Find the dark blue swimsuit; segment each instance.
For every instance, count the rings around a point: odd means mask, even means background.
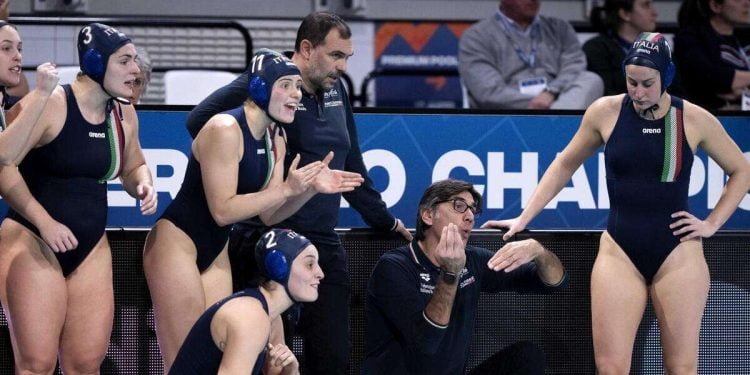
[[[229,236],[231,225],[219,226],[213,218],[209,210],[202,180],[202,174],[199,162],[191,155],[180,191],[161,217],[172,222],[189,236],[197,248],[197,264],[200,272],[205,271],[213,262],[225,246]],[[239,107],[223,113],[233,116],[237,121],[242,132],[244,145],[244,152],[239,164],[237,194],[244,194],[257,192],[264,188],[269,182],[274,162],[274,154],[272,144],[272,136],[267,130],[261,140],[254,139],[247,125],[243,108]]]
[[[115,177],[119,174],[124,143],[122,127],[118,119],[111,115],[101,124],[91,124],[84,119],[69,85],[64,85],[67,105],[67,116],[62,129],[56,138],[48,144],[30,151],[19,166],[19,170],[34,197],[55,220],[67,226],[78,240],[78,248],[62,253],[54,253],[60,264],[64,276],[68,276],[80,265],[104,234],[107,218],[107,189],[106,180]],[[17,221],[39,236],[39,230],[14,210],[9,209],[7,218]]]
[[[187,374],[204,375],[213,375],[217,374],[224,353],[215,345],[211,332],[211,322],[217,311],[226,303],[234,298],[245,297],[255,298],[261,302],[264,311],[268,314],[268,307],[266,299],[257,288],[248,288],[244,290],[231,295],[216,303],[204,312],[192,328],[182,345],[170,370],[169,374],[180,375]],[[264,350],[257,356],[252,375],[260,374],[265,362],[266,350],[264,344]]]
[[[680,241],[669,226],[673,221],[671,214],[680,210],[688,211],[688,191],[693,154],[685,137],[683,121],[683,99],[672,96],[671,107],[665,118],[656,120],[643,119],[636,112],[629,96],[625,95],[617,122],[605,148],[605,161],[607,184],[610,201],[610,207],[607,231],[618,245],[622,248],[649,284],[667,257]]]

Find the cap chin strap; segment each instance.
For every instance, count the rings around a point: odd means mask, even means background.
[[[646,119],[650,119],[652,120],[656,119],[655,113],[660,107],[658,103],[650,107],[641,111],[640,116]]]

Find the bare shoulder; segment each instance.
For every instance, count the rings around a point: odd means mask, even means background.
[[[691,123],[690,126],[701,125],[699,124],[710,123],[717,125],[720,123],[717,118],[705,109],[686,100],[683,100],[683,114],[686,121]]]
[[[202,139],[210,140],[211,143],[220,142],[224,142],[241,139],[241,130],[237,125],[237,121],[233,116],[225,114],[217,114],[210,118],[204,127],[200,131],[196,137],[196,141],[202,141]]]
[[[625,93],[619,95],[601,97],[592,103],[587,109],[584,115],[583,125],[602,130],[606,127],[612,127],[618,117]]]
[[[723,127],[717,118],[712,114],[703,108],[686,100],[683,100],[683,107],[684,125],[686,136],[693,149],[707,138],[714,137],[725,133]]]
[[[217,320],[231,330],[239,330],[257,337],[267,337],[270,331],[270,320],[261,303],[258,299],[251,297],[238,297],[231,300],[226,303],[217,311],[216,316]]]

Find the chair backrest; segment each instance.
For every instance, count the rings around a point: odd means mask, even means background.
[[[164,75],[165,99],[165,104],[186,105],[196,105],[215,90],[224,86],[234,80],[237,76],[233,73],[224,71],[206,70],[169,70]]]
[[[58,82],[59,85],[70,84],[76,79],[77,75],[80,71],[79,66],[57,66],[56,68],[58,72],[59,81]]]

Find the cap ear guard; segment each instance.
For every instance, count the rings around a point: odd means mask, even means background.
[[[287,280],[290,272],[290,266],[285,255],[281,251],[273,250],[265,254],[264,262],[264,266],[267,274],[270,279],[279,282],[283,282]]]
[[[269,279],[280,283],[286,287],[291,271],[292,263],[302,250],[311,244],[307,238],[288,229],[282,229],[274,228],[263,234],[256,245],[255,250],[255,260],[261,274]]]
[[[82,72],[96,80],[103,78],[105,70],[105,63],[103,60],[103,56],[97,50],[93,49],[88,49],[83,55],[81,65]]]
[[[280,78],[287,75],[299,75],[300,72],[297,66],[290,60],[281,54],[267,49],[261,49],[254,55],[248,68],[248,94],[250,99],[260,108],[273,119],[268,111],[268,107],[270,103],[272,88],[276,81]]]
[[[261,76],[254,76],[249,82],[249,94],[252,99],[259,107],[263,109],[267,109],[270,101],[268,84],[266,82]]]
[[[77,45],[79,60],[79,65],[82,72],[101,85],[103,85],[104,77],[106,73],[108,61],[110,56],[123,46],[132,42],[125,34],[110,26],[98,23],[92,23],[85,26],[78,32]]]

